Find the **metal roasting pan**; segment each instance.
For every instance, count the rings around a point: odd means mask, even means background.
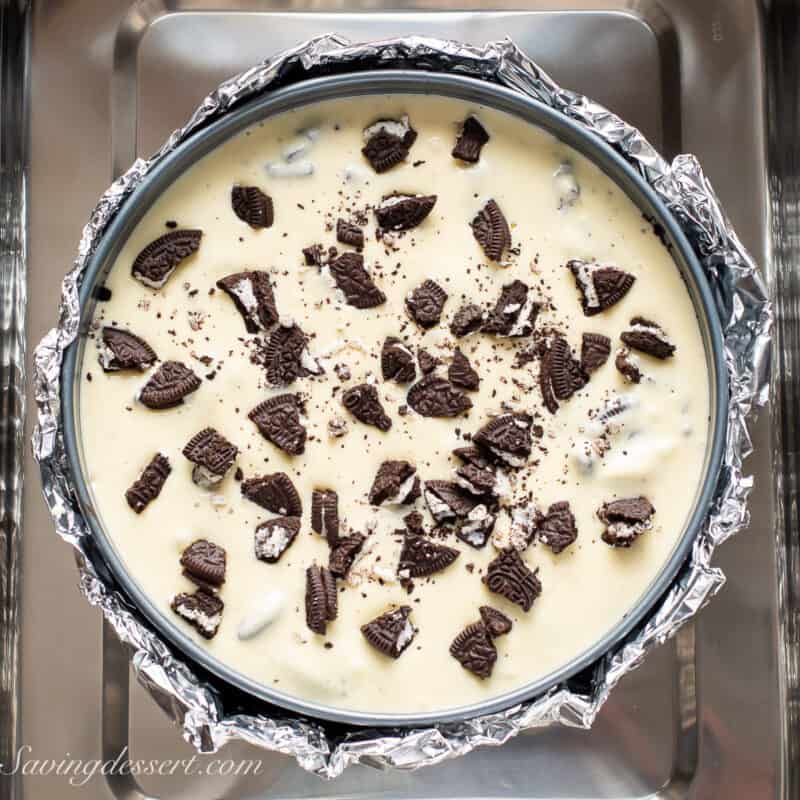
[[[617,645],[638,623],[669,586],[690,551],[697,532],[701,529],[715,488],[721,462],[726,429],[728,378],[724,357],[721,327],[705,276],[682,230],[655,193],[630,165],[609,146],[560,113],[517,92],[476,79],[438,73],[386,70],[317,78],[287,87],[253,100],[196,133],[161,162],[132,193],[110,225],[91,260],[81,288],[81,334],[67,351],[62,369],[64,434],[74,486],[99,548],[109,568],[132,602],[175,647],[216,677],[260,699],[308,716],[356,726],[417,726],[454,721],[502,710],[542,693],[581,671]],[[594,162],[625,191],[646,217],[664,227],[665,238],[693,302],[705,345],[710,395],[710,428],[702,481],[695,494],[693,507],[681,536],[659,574],[630,611],[604,636],[561,668],[514,691],[480,703],[425,713],[387,714],[355,712],[299,699],[246,677],[219,661],[187,636],[180,624],[160,611],[125,568],[104,526],[84,477],[79,408],[81,364],[95,305],[95,290],[103,281],[130,233],[161,193],[192,165],[223,142],[253,124],[280,113],[334,98],[401,93],[444,95],[505,111],[547,131]]]

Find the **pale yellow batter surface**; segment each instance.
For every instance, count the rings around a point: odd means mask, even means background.
[[[90,486],[103,523],[129,572],[167,617],[223,663],[255,680],[293,696],[348,710],[407,713],[449,709],[506,693],[557,669],[595,643],[628,613],[662,568],[683,531],[702,473],[707,442],[709,405],[707,367],[701,335],[689,296],[671,257],[626,195],[586,159],[537,129],[499,112],[440,97],[383,96],[330,102],[281,116],[248,130],[203,159],[164,193],[125,243],[107,282],[113,298],[98,305],[97,322],[128,328],[146,339],[162,360],[181,360],[204,380],[179,408],[154,412],[134,400],[150,373],[101,371],[94,341],[87,344],[80,387],[82,439]],[[381,461],[402,458],[415,464],[422,479],[452,479],[453,451],[505,404],[532,413],[544,428],[542,443],[513,486],[512,499],[530,494],[537,508],[568,499],[577,521],[578,540],[558,556],[538,542],[522,553],[526,564],[537,569],[544,591],[528,613],[487,590],[480,580],[497,548],[473,549],[452,536],[445,542],[463,552],[449,569],[416,583],[411,596],[393,578],[399,548],[392,536],[403,512],[370,507],[365,498]],[[515,353],[527,344],[478,334],[459,341],[483,380],[467,417],[444,420],[397,414],[408,388],[380,378],[380,347],[386,335],[401,335],[414,351],[419,344],[448,363],[455,342],[447,326],[464,299],[488,305],[515,277],[527,283],[548,306],[536,326],[559,325],[577,353],[582,332],[604,333],[612,339],[612,358],[553,416],[543,407],[537,381],[538,360],[512,370]],[[252,363],[242,318],[223,291],[209,292],[219,278],[248,268],[271,271],[279,314],[292,317],[312,338],[310,348],[327,369],[324,378],[299,380],[289,390],[306,394],[309,441],[304,456],[288,457],[260,435],[246,413],[272,393],[262,368]],[[437,194],[437,204],[425,222],[388,247],[375,239],[375,219],[370,211],[364,261],[389,300],[377,309],[359,310],[340,303],[325,276],[304,265],[302,249],[314,243],[337,244],[327,225],[394,192]],[[232,474],[212,491],[196,486],[181,450],[193,434],[211,425],[239,447],[244,477],[285,470],[303,499],[303,527],[278,564],[260,562],[253,554],[254,529],[272,515],[243,498]],[[304,610],[305,568],[315,561],[327,565],[328,544],[310,528],[311,493],[314,487],[338,491],[344,533],[375,527],[365,555],[339,593],[339,617],[322,637],[307,630]],[[225,605],[219,633],[208,643],[168,608],[174,593],[194,590],[177,563],[181,550],[196,537],[212,540],[227,550],[227,579],[220,593]],[[492,604],[514,619],[513,631],[495,642],[500,655],[491,678],[480,681],[449,655],[449,643],[465,625],[476,620],[481,604]],[[202,245],[158,292],[131,278],[131,264],[144,245],[167,231],[166,220],[203,231]],[[590,318],[583,315],[575,282],[565,263],[576,258],[613,264],[637,276],[631,292],[613,308]],[[628,385],[613,365],[620,334],[637,314],[660,323],[678,349],[666,362],[641,355],[642,384]],[[379,118],[408,115],[419,136],[406,163],[378,176],[361,155],[362,129]],[[627,550],[611,548],[600,540],[603,527],[595,511],[606,500],[643,494],[655,505],[654,526]],[[394,604],[410,604],[418,635],[396,662],[369,647],[359,627]],[[511,224],[515,252],[506,266],[487,263],[467,224],[488,198],[495,198]],[[338,400],[343,388],[373,378],[394,426],[386,435],[351,418]],[[621,394],[632,407],[622,418],[608,453],[588,466],[576,455],[597,432],[588,415]],[[407,318],[405,295],[427,278],[434,278],[449,294],[441,325],[425,333]],[[275,201],[275,226],[254,231],[232,213],[230,196],[232,184],[257,185]],[[125,491],[159,450],[174,467],[159,497],[137,516],[126,503]],[[450,156],[459,124],[474,112],[492,136],[476,166],[464,166]],[[299,159],[313,165],[313,175],[291,177],[268,174],[302,129],[318,133]],[[274,619],[255,636],[240,639],[240,625],[262,614],[265,603]],[[348,435],[331,440],[326,427],[334,415],[347,419]],[[333,369],[337,363],[348,365],[352,378],[342,383]],[[495,536],[508,532],[509,519],[501,514]]]

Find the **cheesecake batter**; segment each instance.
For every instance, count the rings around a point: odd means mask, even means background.
[[[672,258],[636,207],[598,168],[551,136],[504,113],[446,98],[393,95],[332,101],[276,117],[245,131],[198,162],[159,198],[125,243],[106,283],[112,298],[99,304],[81,368],[80,425],[88,482],[103,524],[129,573],[173,623],[230,668],[288,695],[351,711],[411,713],[450,709],[498,696],[554,671],[590,647],[624,618],[656,577],[682,534],[703,471],[709,424],[708,370],[701,334],[689,296]],[[384,460],[409,461],[421,481],[451,481],[462,462],[451,453],[497,414],[527,412],[537,430],[530,459],[502,470],[501,505],[489,542],[477,548],[446,530],[431,533],[432,540],[460,551],[448,568],[409,583],[397,575],[404,515],[417,509],[428,532],[436,527],[423,493],[412,505],[371,505],[367,495]],[[309,373],[286,388],[269,385],[264,366],[252,360],[270,333],[250,333],[230,296],[214,286],[221,278],[251,269],[269,272],[280,325],[297,324],[307,335]],[[381,349],[387,337],[397,337],[416,359],[420,348],[439,362],[434,374],[446,377],[457,346],[480,378],[477,390],[462,390],[473,406],[456,417],[425,417],[406,407],[409,385],[382,378]],[[347,577],[338,581],[338,614],[319,635],[305,624],[306,569],[328,563],[329,544],[310,526],[313,490],[337,492],[341,535],[358,532],[367,538]],[[169,608],[176,594],[196,590],[178,563],[183,550],[200,538],[226,549],[226,579],[217,592],[224,605],[217,634],[208,640]],[[610,337],[611,357],[553,414],[542,401],[537,348],[562,335],[577,358],[584,332]],[[254,539],[258,527],[276,516],[243,496],[241,480],[279,472],[288,474],[302,501],[302,523],[295,538],[274,564],[255,558]],[[307,264],[302,251],[316,244],[355,252],[335,239],[339,217],[362,228],[364,266],[386,301],[365,309],[348,304],[325,266]],[[510,338],[478,332],[457,339],[449,329],[455,313],[467,302],[491,310],[505,285],[524,282],[540,308],[531,333]],[[513,621],[512,631],[494,640],[498,655],[491,677],[480,679],[450,654],[450,644],[489,604]],[[247,414],[270,396],[299,392],[307,438],[302,455],[288,455],[265,438]],[[159,289],[132,277],[132,265],[143,247],[176,227],[202,231],[202,241]],[[501,548],[516,547],[543,589],[528,612],[490,589],[482,579]],[[404,161],[379,175],[362,154],[366,129],[380,119],[396,120],[401,134],[404,114],[418,135]],[[216,484],[191,480],[196,465],[181,453],[191,438],[209,426],[238,448],[235,466]],[[643,496],[655,509],[651,525],[626,548],[607,544],[598,511],[606,502]],[[600,313],[585,314],[576,275],[610,263],[636,278],[624,297]],[[160,363],[183,363],[202,383],[173,408],[155,410],[136,398]],[[123,328],[144,339],[159,359],[142,370],[103,371],[102,325]],[[375,206],[392,194],[437,196],[429,215],[412,230],[376,237]],[[371,647],[360,628],[380,615],[405,605],[416,634],[395,659]],[[524,534],[539,511],[566,500],[574,516],[578,538],[561,552]],[[510,243],[499,261],[490,261],[469,225],[491,198],[509,223]],[[661,359],[629,349],[619,340],[634,318],[654,321],[669,338],[675,355]],[[258,186],[275,205],[272,226],[253,228],[231,209],[232,186]],[[342,394],[361,383],[374,386],[392,426],[387,432],[357,420],[342,403]],[[136,514],[125,494],[158,452],[172,467],[158,496]],[[427,328],[412,320],[405,301],[429,278],[448,293],[439,323]],[[451,156],[461,123],[472,114],[490,136],[475,164]],[[636,364],[641,379],[634,383],[615,362],[619,353]],[[407,481],[396,499],[406,498],[413,484]]]

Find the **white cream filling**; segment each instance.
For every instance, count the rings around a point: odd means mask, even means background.
[[[280,525],[276,525],[269,529],[261,529],[256,531],[255,540],[255,549],[257,557],[262,558],[277,558],[285,550],[290,538],[290,531],[286,528]]]
[[[592,265],[580,261],[577,270],[577,276],[583,290],[584,295],[587,307],[592,308],[599,307],[599,299],[594,285],[593,274],[600,265]]]
[[[313,163],[307,160],[297,160],[289,163],[271,162],[266,165],[266,170],[269,177],[282,179],[287,178],[307,177],[313,175],[315,170]]]
[[[203,465],[195,464],[192,473],[192,479],[195,484],[207,489],[212,488],[222,481],[228,470],[222,474],[215,473]]]
[[[448,504],[437,497],[432,491],[425,489],[424,492],[425,501],[432,515],[437,521],[441,521],[445,519],[452,518],[456,516]]]
[[[408,115],[403,115],[399,121],[395,120],[380,120],[365,128],[363,132],[363,138],[366,143],[376,134],[383,132],[397,137],[403,139],[410,129],[409,120]]]
[[[237,637],[241,640],[248,640],[256,636],[278,618],[283,608],[285,599],[283,591],[278,590],[272,590],[256,599],[241,619],[237,629]]]
[[[416,630],[410,620],[407,620],[397,640],[395,648],[397,652],[402,651],[413,638],[416,632]]]
[[[180,612],[180,616],[189,621],[196,623],[198,627],[209,634],[214,633],[221,623],[221,613],[209,615],[196,608],[190,608],[183,604],[178,606]]]

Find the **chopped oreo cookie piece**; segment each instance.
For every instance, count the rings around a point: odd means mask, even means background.
[[[356,419],[365,424],[376,427],[380,430],[386,432],[392,427],[392,421],[386,414],[375,386],[364,382],[347,390],[342,395],[342,402],[344,406]]]
[[[399,460],[389,460],[382,463],[377,472],[368,496],[370,504],[377,506],[385,504],[411,504],[420,496],[420,483],[416,468],[407,461]]]
[[[472,303],[468,303],[461,306],[456,313],[453,318],[450,325],[450,330],[453,335],[460,338],[466,336],[479,330],[484,325],[484,310],[479,306]]]
[[[577,530],[575,518],[568,502],[564,501],[550,505],[546,514],[539,521],[537,528],[538,537],[540,541],[551,549],[554,554],[558,554],[571,545],[577,538]]]
[[[539,380],[542,397],[546,407],[552,414],[557,412],[559,405],[559,401],[565,401],[586,385],[588,378],[581,366],[580,362],[573,357],[567,340],[561,336],[557,336],[552,341],[542,357],[541,362]]]
[[[151,460],[138,478],[125,493],[128,504],[135,513],[140,514],[148,504],[158,497],[171,471],[171,467],[167,457],[158,452]]]
[[[398,569],[398,575],[403,579],[429,576],[445,569],[453,563],[459,555],[459,551],[453,548],[435,542],[423,536],[412,534],[407,534],[404,539],[404,543],[400,555]]]
[[[268,382],[275,386],[289,385],[299,378],[322,374],[322,367],[311,355],[308,349],[308,338],[297,324],[285,325],[279,324],[272,332],[262,355]]]
[[[371,277],[365,268],[363,256],[359,253],[348,251],[340,255],[328,263],[328,269],[337,287],[343,294],[347,304],[360,309],[372,308],[383,304],[386,300],[386,295],[374,283]]]
[[[306,591],[305,598],[306,620],[307,626],[312,632],[322,635],[326,633],[327,623],[336,619],[338,610],[336,578],[327,568],[313,565],[306,570]]]
[[[477,431],[473,436],[473,442],[484,450],[495,459],[511,467],[518,468],[524,466],[531,454],[532,448],[532,433],[533,421],[530,415],[521,412],[505,414],[495,417]]]
[[[337,241],[341,243],[355,248],[360,251],[364,247],[365,239],[363,230],[357,225],[340,218],[337,220],[336,231]]]
[[[212,589],[218,588],[225,582],[226,566],[226,552],[224,548],[203,538],[191,543],[181,554],[180,561],[184,576],[203,588]]]
[[[636,384],[640,383],[643,376],[639,367],[637,358],[632,354],[628,348],[623,347],[618,350],[615,359],[615,364],[616,368],[628,382]]]
[[[663,329],[656,323],[642,317],[637,316],[630,320],[631,328],[620,335],[621,340],[629,347],[658,359],[664,360],[673,356],[676,349]]]
[[[407,395],[408,405],[418,414],[428,417],[453,417],[461,415],[472,408],[472,401],[460,390],[445,378],[431,374],[424,377],[410,388]]]
[[[487,543],[496,522],[496,514],[484,502],[480,502],[462,519],[457,520],[456,536],[467,544],[476,549],[483,548]]]
[[[438,480],[430,480],[425,482],[423,494],[425,502],[431,514],[438,524],[440,523],[459,518],[466,518],[473,509],[480,504],[480,500],[468,493],[457,482]]]
[[[476,215],[470,223],[474,237],[489,260],[497,262],[501,261],[506,250],[511,247],[511,237],[509,225],[501,209],[494,199],[490,199]]]
[[[202,380],[189,368],[177,361],[167,361],[162,363],[156,371],[144,385],[138,395],[139,402],[151,409],[160,410],[171,408],[183,403],[185,397],[199,388]]]
[[[420,369],[423,375],[427,375],[433,371],[440,363],[439,359],[432,355],[426,350],[422,348],[418,348],[417,353],[417,358]]]
[[[321,244],[314,244],[302,249],[305,265],[310,267],[313,266],[322,267],[327,261],[324,250]]]
[[[516,280],[511,283],[504,285],[493,309],[490,313],[482,329],[483,332],[506,337],[522,337],[530,335],[533,331],[540,307],[539,303],[535,302],[528,286],[520,280]]]
[[[463,667],[482,679],[490,677],[498,656],[497,651],[487,627],[483,622],[477,622],[469,625],[457,635],[450,646],[450,653]]]
[[[195,465],[192,474],[193,482],[205,488],[209,488],[217,484],[222,480],[232,467],[238,454],[238,448],[226,439],[214,429],[209,427],[202,430],[193,436],[183,449],[183,455]]]
[[[383,380],[392,380],[400,384],[412,382],[416,377],[416,370],[413,353],[398,337],[390,336],[385,339],[381,353],[381,365]]]
[[[465,464],[474,466],[482,470],[484,470],[491,467],[493,462],[481,448],[472,446],[457,448],[453,450],[453,455]]]
[[[426,330],[438,324],[441,318],[442,311],[448,296],[446,291],[433,280],[428,279],[410,293],[406,299],[406,308],[409,314],[420,327]]]
[[[380,652],[395,659],[399,658],[402,653],[407,649],[415,637],[417,630],[410,620],[411,608],[407,606],[401,606],[394,610],[386,612],[378,617],[362,626],[361,631],[367,642]]]
[[[340,537],[330,551],[328,568],[332,574],[338,578],[345,578],[357,556],[361,550],[366,539],[365,535],[358,533],[353,533],[346,537]]]
[[[472,464],[466,464],[455,470],[456,481],[459,485],[475,496],[480,497],[494,494],[497,482],[497,477],[493,469],[489,468],[482,469]]]
[[[616,267],[578,260],[570,260],[567,265],[574,277],[581,294],[581,303],[585,316],[591,316],[602,312],[619,302],[628,292],[636,281],[634,276],[621,270]]]
[[[361,152],[377,173],[383,173],[405,160],[409,153],[410,149],[417,137],[416,131],[411,127],[407,116],[403,115],[400,120],[379,120],[364,129],[363,136],[366,143]]]
[[[199,587],[193,594],[183,593],[177,594],[171,602],[171,607],[174,612],[190,624],[205,638],[210,640],[215,636],[221,623],[224,602],[216,594]]]
[[[642,496],[631,498],[625,498],[604,503],[596,513],[606,527],[601,537],[605,543],[615,547],[626,548],[630,547],[635,539],[652,527],[652,517],[655,513],[655,509],[648,499]]]
[[[132,276],[146,286],[155,289],[161,289],[181,262],[195,253],[199,249],[202,237],[202,231],[195,229],[178,229],[169,232],[159,237],[146,246],[136,257],[132,266]]]
[[[248,413],[248,418],[254,422],[263,436],[289,455],[294,456],[304,454],[307,432],[301,421],[301,402],[298,395],[288,393],[272,397],[262,402]]]
[[[452,151],[452,156],[456,159],[470,163],[475,163],[479,161],[481,150],[490,138],[488,133],[480,122],[473,116],[469,116],[463,123],[455,145]]]
[[[237,217],[253,228],[268,228],[272,226],[274,221],[274,209],[272,199],[257,187],[234,185],[231,191],[231,202],[232,208]]]
[[[524,562],[516,549],[511,548],[501,551],[498,555],[488,566],[486,575],[481,579],[489,590],[504,597],[511,602],[517,604],[525,611],[529,611],[537,597],[541,594],[542,586],[537,576],[538,570],[532,572]]]
[[[244,480],[241,484],[241,491],[243,496],[267,510],[273,513],[291,517],[300,517],[302,513],[302,504],[300,496],[290,478],[285,473],[279,472],[263,476],[258,476]]]
[[[260,560],[270,563],[276,563],[293,542],[298,534],[301,526],[301,521],[299,517],[280,516],[260,524],[256,529],[254,543],[255,556]]]
[[[104,371],[109,372],[124,370],[144,370],[151,366],[157,359],[156,353],[145,340],[131,332],[108,326],[103,326],[101,334],[101,344],[98,348],[98,360]]]
[[[407,531],[418,535],[425,535],[426,533],[423,517],[421,513],[417,511],[411,511],[402,518]]]
[[[382,230],[397,231],[409,230],[416,227],[424,221],[435,206],[437,195],[408,195],[396,193],[384,197],[374,211],[378,224]]]
[[[336,491],[328,489],[314,489],[312,493],[311,510],[311,524],[313,531],[325,537],[330,547],[335,546],[339,537],[340,523],[338,505],[338,495]]]
[[[609,358],[611,350],[611,342],[610,338],[602,334],[592,333],[583,333],[582,340],[580,359],[581,368],[587,376],[603,366]]]
[[[216,286],[222,290],[232,299],[244,322],[247,332],[253,334],[266,330],[279,321],[278,313],[269,274],[264,271],[246,271],[229,275],[217,281]]]
[[[453,359],[448,369],[448,378],[452,384],[470,391],[478,391],[480,384],[480,378],[476,370],[472,367],[468,358],[458,347],[454,352]]]
[[[480,607],[479,612],[482,620],[492,638],[496,638],[506,634],[512,630],[513,624],[512,620],[500,611],[490,606],[485,605]]]

